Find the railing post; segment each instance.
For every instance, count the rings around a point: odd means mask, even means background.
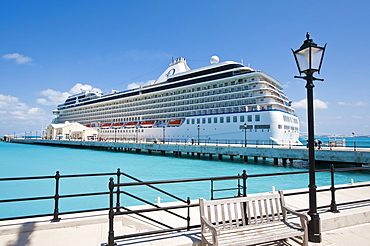
[[[188,204],[187,211],[187,231],[191,230],[190,229],[190,197],[188,197],[187,200],[187,206]]]
[[[116,197],[116,212],[120,212],[120,188],[118,185],[116,192],[117,192]],[[119,167],[117,170],[117,184],[120,184],[120,178],[121,174],[120,169]]]
[[[214,192],[214,187],[213,180],[211,180],[211,200],[215,199],[214,198],[214,194],[213,196]]]
[[[335,169],[333,164],[332,164],[330,169],[331,171],[331,189],[330,187],[331,193],[331,202],[330,209],[329,211],[333,213],[338,213],[341,211],[337,210],[337,207],[335,199],[335,190],[336,192],[334,178]]]
[[[356,141],[354,141],[354,151],[356,151]]]
[[[109,224],[108,241],[108,246],[114,246],[114,217],[113,202],[113,198],[114,194],[113,189],[114,191],[114,184],[113,179],[111,176],[109,183],[110,200],[109,213]]]
[[[50,221],[53,222],[58,222],[60,221],[59,214],[59,183],[60,175],[59,171],[56,171],[55,180],[55,188],[54,205],[54,215],[52,220]]]
[[[247,177],[246,170],[243,170],[243,175],[242,173],[243,181],[243,197],[246,197],[247,195]],[[243,212],[245,216],[246,220],[246,224],[249,224],[247,212],[247,203],[245,202],[243,202]]]
[[[236,196],[240,197],[241,195],[240,187],[241,188],[240,182],[240,178],[239,178],[238,181],[238,195]],[[240,174],[237,175],[240,177],[240,175]]]
[[[247,177],[246,170],[243,170],[243,176],[242,174],[243,182],[243,197],[246,197],[247,195]]]

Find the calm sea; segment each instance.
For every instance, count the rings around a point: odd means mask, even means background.
[[[0,142],[0,178],[39,176],[55,175],[56,170],[62,175],[116,172],[118,167],[123,172],[145,181],[226,176],[240,175],[244,169],[249,174],[259,174],[298,171],[306,169],[290,167],[274,167],[271,160],[254,163],[252,157],[246,165],[238,157],[231,161],[225,161],[209,160],[207,156],[203,159],[181,158],[167,156],[101,151],[77,149],[8,143]],[[16,181],[6,181],[0,182],[0,200],[38,196],[53,196],[55,191],[55,180]],[[248,179],[248,193],[266,192],[271,191],[271,187],[275,186],[277,190],[304,188],[308,187],[308,174],[261,178]],[[109,176],[102,177],[66,178],[60,179],[60,195],[108,191]],[[12,203],[0,203],[0,218],[35,214],[52,213],[54,208],[52,199],[43,201],[31,201]],[[195,199],[202,197],[210,199],[210,182],[205,182],[165,185],[157,186],[184,199],[188,197]],[[60,212],[95,208],[108,207],[108,197],[103,195],[98,197],[67,198],[60,201]],[[338,172],[335,177],[337,184],[349,183],[352,178],[356,182],[370,181],[370,172]],[[131,187],[127,190],[154,203],[159,195],[163,202],[173,201],[173,199],[144,188]],[[330,173],[317,173],[317,186],[330,185]],[[220,182],[215,182],[215,189],[236,187],[236,181]],[[125,206],[142,204],[127,197],[122,197],[121,205]],[[227,191],[227,192],[215,194],[215,197],[230,196],[236,195],[236,191]],[[360,139],[370,146],[370,138]],[[120,182],[133,182],[130,180],[124,179]]]

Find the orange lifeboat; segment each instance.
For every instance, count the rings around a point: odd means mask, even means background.
[[[137,122],[129,122],[125,124],[125,127],[129,128],[133,128],[134,127],[137,125]]]
[[[101,128],[108,128],[112,125],[108,123],[109,124],[103,124],[102,123]]]
[[[168,124],[168,126],[179,126],[181,124],[181,120],[172,120],[174,121],[170,121]]]
[[[147,122],[142,122],[141,125],[143,127],[152,127],[153,126],[155,122],[154,121],[151,121]]]
[[[119,128],[123,126],[123,123],[116,123],[114,124],[113,125],[114,128]]]

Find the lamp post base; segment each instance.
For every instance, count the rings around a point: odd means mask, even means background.
[[[322,239],[321,234],[321,227],[320,218],[318,214],[317,213],[311,214],[309,212],[311,219],[308,224],[308,239],[310,242],[317,243],[321,243]]]

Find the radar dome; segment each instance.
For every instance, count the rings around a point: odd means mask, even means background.
[[[218,56],[215,55],[210,58],[210,62],[211,64],[215,64],[219,63],[219,59],[220,60]]]

